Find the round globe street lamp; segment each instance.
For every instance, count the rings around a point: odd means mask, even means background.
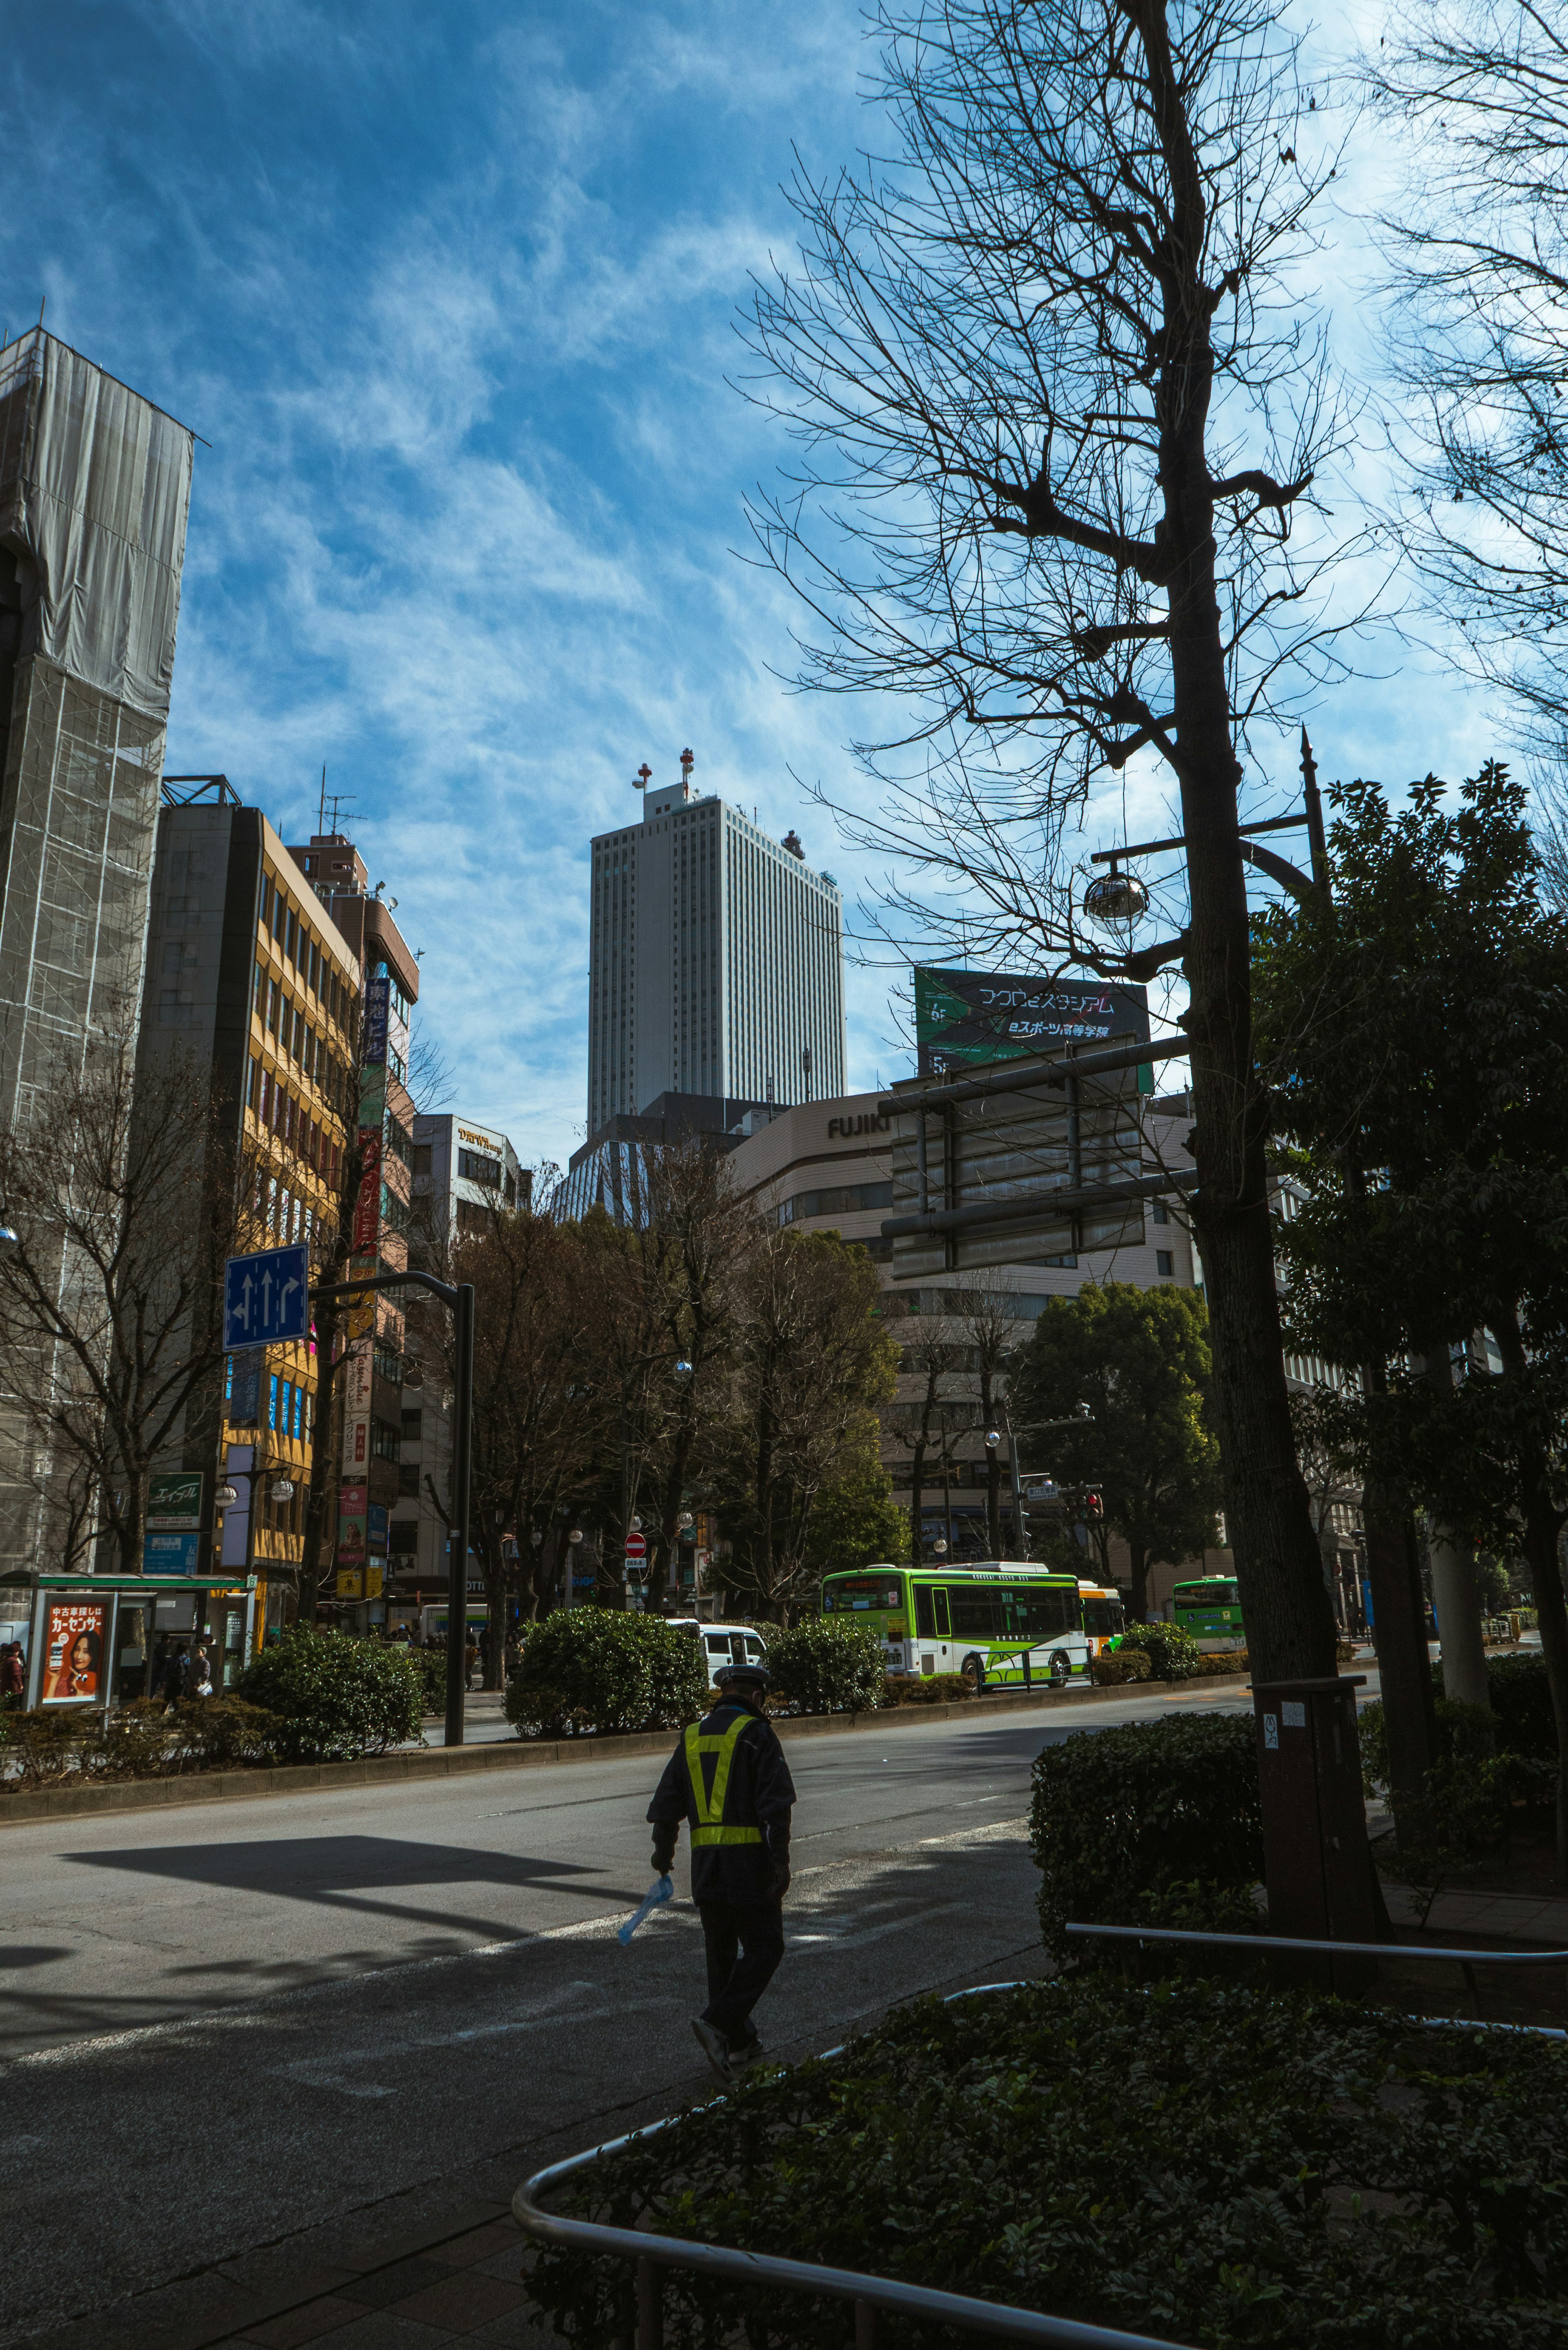
[[[947,1554],[949,1546],[947,1541],[943,1538],[939,1537],[932,1544],[933,1554],[940,1558],[944,1557]]]
[[[1147,911],[1149,901],[1148,890],[1142,881],[1114,865],[1107,873],[1091,879],[1084,893],[1084,910],[1091,919],[1103,923],[1131,926]]]
[[[565,1606],[569,1610],[575,1604],[575,1586],[577,1549],[583,1539],[583,1531],[579,1528],[572,1528],[567,1534],[568,1547],[566,1575],[566,1592]]]

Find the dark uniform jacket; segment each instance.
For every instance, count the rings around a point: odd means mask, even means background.
[[[691,1889],[694,1901],[752,1904],[768,1901],[775,1869],[787,1869],[791,1813],[795,1793],[780,1742],[766,1719],[737,1701],[722,1699],[703,1721],[684,1731],[661,1778],[647,1815],[650,1823],[674,1835],[684,1820],[692,1833]]]

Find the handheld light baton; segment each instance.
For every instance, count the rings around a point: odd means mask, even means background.
[[[622,1946],[628,1945],[636,1930],[654,1909],[673,1898],[673,1882],[668,1874],[659,1877],[630,1918],[618,1931],[617,1939]]]

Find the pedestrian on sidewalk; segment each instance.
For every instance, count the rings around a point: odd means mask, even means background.
[[[765,1717],[766,1667],[749,1663],[724,1667],[715,1677],[717,1701],[704,1720],[687,1728],[664,1773],[647,1814],[654,1828],[653,1866],[660,1876],[670,1873],[683,1818],[691,1831],[691,1891],[703,1928],[710,2002],[691,2027],[713,2070],[727,2083],[764,2054],[751,2012],[784,1954],[781,1903],[790,1883],[789,1847],[794,1790],[780,1742]]]
[[[479,1660],[480,1650],[472,1627],[468,1632],[464,1654],[465,1658],[465,1690],[472,1690],[474,1669]]]

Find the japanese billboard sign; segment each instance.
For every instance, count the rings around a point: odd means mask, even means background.
[[[936,1077],[960,1066],[1047,1055],[1067,1045],[1088,1048],[1117,1037],[1144,1042],[1150,1035],[1146,989],[1132,985],[938,969],[916,969],[914,978],[919,1075]]]

